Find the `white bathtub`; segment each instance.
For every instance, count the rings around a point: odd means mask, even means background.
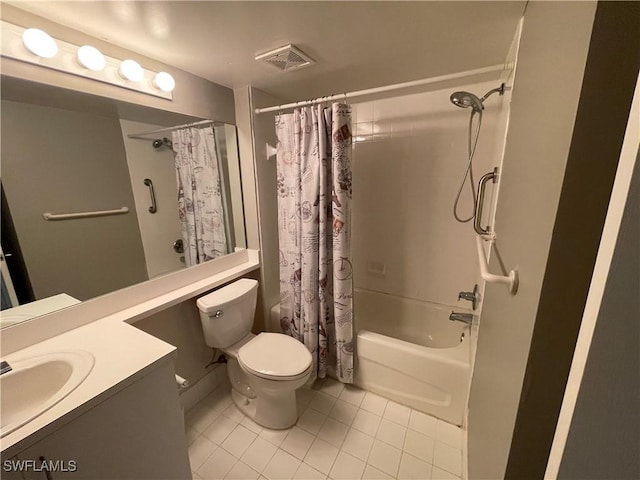
[[[365,290],[355,289],[355,326],[357,334],[357,362],[354,382],[357,386],[457,425],[462,425],[467,398],[470,376],[470,349],[469,328],[461,323],[448,320],[451,308],[430,304]]]
[[[357,335],[356,350],[356,368],[354,382],[357,386],[457,425],[461,425],[467,401],[470,376],[470,349],[469,328],[458,322],[451,322],[448,318],[451,308],[429,304],[364,290],[355,289],[355,331]],[[271,309],[270,330],[279,332],[279,304]]]

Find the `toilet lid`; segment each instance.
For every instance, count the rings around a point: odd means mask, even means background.
[[[252,340],[240,348],[238,352],[238,359],[243,366],[260,376],[277,377],[293,377],[306,372],[312,364],[311,354],[302,343],[284,334],[272,333],[261,333]]]

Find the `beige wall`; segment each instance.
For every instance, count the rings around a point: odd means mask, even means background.
[[[95,46],[107,55],[119,58],[133,58],[146,68],[157,71],[166,70],[174,76],[176,83],[172,101],[163,99],[6,58],[0,59],[0,66],[3,75],[59,87],[89,94],[196,117],[210,119],[231,124],[236,124],[233,90],[198,77],[155,60],[140,55],[23,11],[11,5],[2,4],[1,19],[23,26],[43,28],[53,36],[79,45],[87,43]],[[176,364],[177,371],[194,383],[206,373],[203,362],[207,362],[210,350],[205,347],[194,301],[187,301],[146,319],[143,325],[150,333],[179,347],[179,358]],[[257,225],[255,210],[255,198],[250,196],[254,184],[252,168],[247,169],[246,162],[241,164],[244,202],[254,209],[249,208],[248,231],[252,225]],[[261,328],[264,324],[261,310],[256,317],[256,325]],[[132,198],[129,206],[132,210],[128,217],[136,221]],[[125,185],[130,193],[130,184],[127,175],[119,185]],[[108,278],[104,269],[97,268],[96,273]],[[137,119],[126,115],[128,110],[125,104],[122,108],[126,118]],[[258,249],[258,242],[249,240],[249,245]],[[110,245],[107,251],[119,253],[114,246]],[[3,107],[3,133],[6,125],[5,112]],[[5,167],[5,145],[3,144],[3,167]],[[89,312],[92,308],[87,305],[80,308]],[[111,313],[115,306],[108,313],[102,305],[102,314]],[[144,273],[144,257],[140,266]],[[98,313],[91,311],[91,317],[95,317]],[[120,131],[118,141],[122,143]],[[254,160],[249,156],[251,166]],[[257,233],[257,226],[251,232]],[[92,195],[86,194],[87,200]]]
[[[261,275],[263,288],[264,314],[268,324],[270,308],[279,302],[279,258],[278,223],[276,177],[276,156],[267,159],[266,144],[276,147],[275,118],[278,112],[271,112],[261,114],[253,114],[254,149],[257,193],[259,208],[259,215],[261,250]],[[283,100],[252,88],[251,93],[251,104],[253,109],[282,104]],[[275,328],[272,324],[270,328]]]
[[[235,113],[237,130],[237,136],[240,159],[240,164],[242,179],[242,188],[244,204],[246,234],[247,248],[260,249],[260,235],[258,221],[258,212],[257,193],[255,177],[255,170],[251,103],[250,94],[250,87],[242,87],[234,90]]]
[[[270,331],[269,320],[269,309],[279,301],[279,269],[276,186],[276,166],[275,157],[267,160],[266,151],[266,142],[275,147],[276,142],[275,135],[274,119],[277,112],[257,115],[253,109],[283,103],[282,100],[250,87],[235,89],[237,127],[243,180],[243,193],[245,200],[245,219],[248,245],[252,248],[259,248],[261,260],[260,291],[261,310],[264,320],[264,328]]]
[[[235,126],[226,124],[224,127],[224,137],[226,141],[226,146],[227,164],[229,179],[229,192],[231,203],[233,207],[232,212],[233,216],[232,220],[233,230],[235,238],[235,247],[242,248],[247,248],[245,228],[245,222],[242,205],[243,204],[242,193],[242,178],[240,168],[240,162],[237,139],[237,130]]]
[[[166,70],[174,76],[176,83],[172,101],[156,97],[76,76],[2,57],[0,63],[2,74],[119,100],[184,114],[235,124],[234,100],[232,90],[157,61],[121,48],[109,43],[55,23],[7,4],[3,4],[0,16],[3,20],[24,27],[42,28],[55,38],[79,45],[90,44],[101,50],[105,54],[119,59],[132,58],[148,69],[156,71]]]
[[[516,296],[510,295],[504,285],[490,284],[486,286],[475,367],[470,395],[468,445],[469,478],[503,478],[509,453],[517,411],[523,388],[523,381],[562,183],[570,145],[595,10],[596,2],[530,2],[525,15],[511,106],[510,118],[495,226],[498,235],[497,248],[507,268],[519,268],[520,286]],[[493,256],[491,269],[497,271],[499,265]]]
[[[146,318],[136,321],[133,325],[138,328],[177,347],[179,353],[174,363],[177,374],[187,379],[192,385],[202,378],[212,367],[205,367],[213,358],[212,348],[206,345],[198,309],[196,304],[197,298],[193,298],[154,314]],[[259,297],[253,328],[254,334],[264,330],[264,320],[261,310],[261,296],[259,291]],[[260,271],[255,271],[243,276],[260,281]]]
[[[162,129],[163,126],[121,119],[120,123],[131,187],[135,201],[135,205],[144,252],[148,277],[151,278],[186,267],[181,255],[173,251],[173,243],[182,237],[180,220],[176,203],[177,196],[175,167],[172,149],[165,147],[157,149],[152,146],[153,137],[149,136],[148,140],[137,138],[128,138],[129,134]],[[150,189],[144,182],[147,178],[152,181],[156,205],[156,213],[148,212],[151,205]],[[160,138],[164,135],[170,136],[170,131],[155,137]]]
[[[119,122],[117,118],[14,102],[2,101],[2,180],[33,289],[37,299],[60,293],[66,293],[82,301],[146,280],[147,273]],[[130,209],[129,214],[113,216],[61,221],[45,221],[42,216],[43,212],[64,213],[116,209],[124,206]]]

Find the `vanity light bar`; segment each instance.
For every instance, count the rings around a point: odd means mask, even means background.
[[[87,45],[80,46],[50,37],[47,33],[37,29],[27,29],[1,20],[0,25],[1,36],[0,41],[1,55],[13,59],[113,85],[169,100],[173,99],[172,91],[175,86],[175,81],[169,73],[147,70],[131,59],[121,60],[102,54],[97,48]]]

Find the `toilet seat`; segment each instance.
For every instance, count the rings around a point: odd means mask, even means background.
[[[286,335],[277,333],[261,333],[238,349],[238,360],[241,366],[247,373],[263,378],[278,381],[296,380],[307,375],[312,367],[312,358],[310,353],[302,343]]]

